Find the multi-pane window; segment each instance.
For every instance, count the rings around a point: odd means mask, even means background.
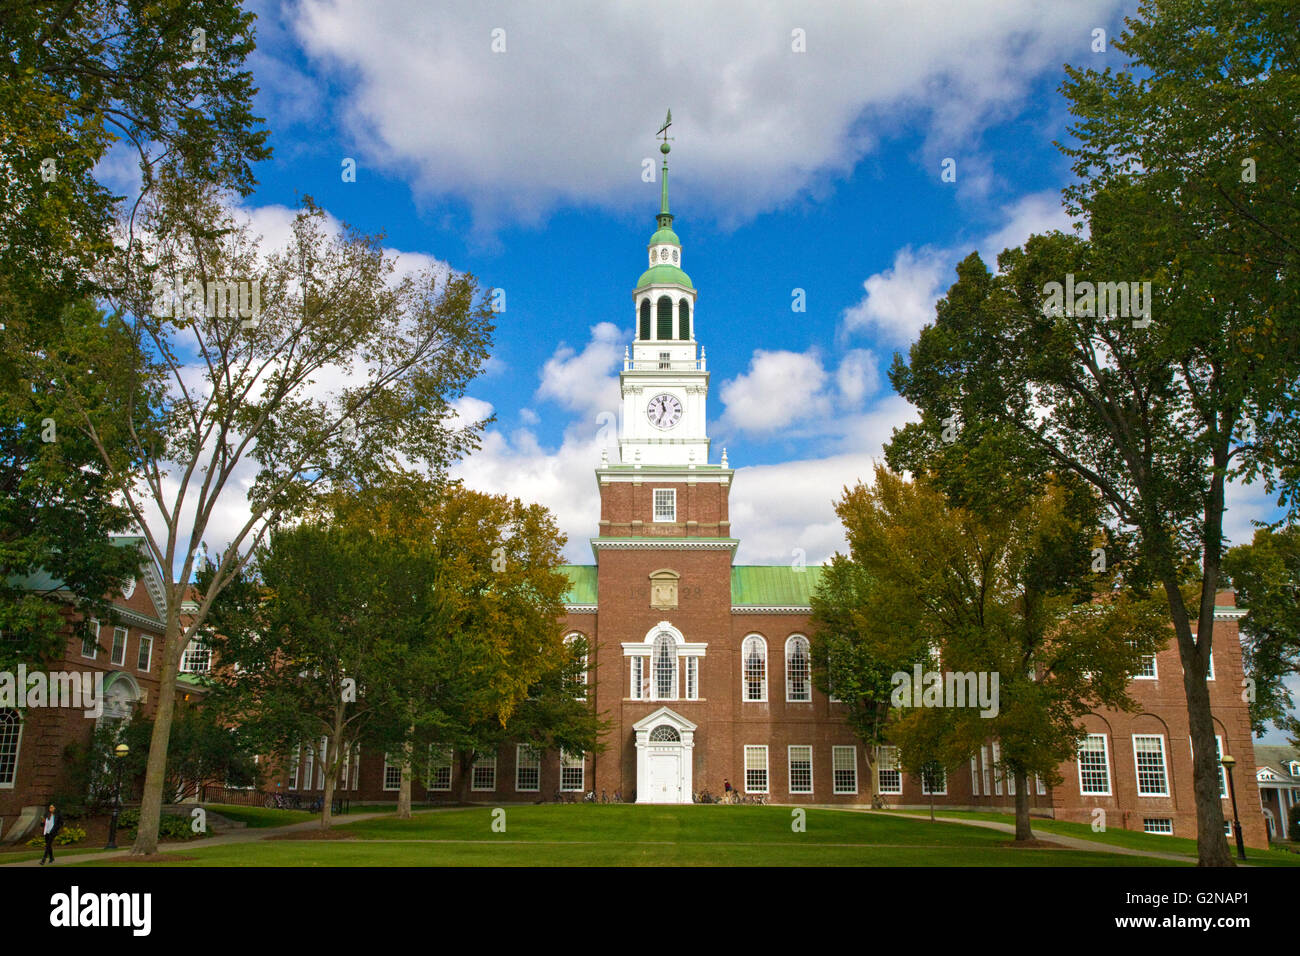
[[[1218,766],[1221,798],[1227,798],[1228,794],[1226,778],[1226,773],[1222,763],[1223,751],[1221,736],[1216,735],[1215,739],[1216,743],[1216,761]]]
[[[1138,794],[1142,796],[1168,796],[1163,735],[1135,735],[1133,739],[1137,776]]]
[[[307,790],[311,788],[315,756],[314,750],[309,743],[305,748],[305,752],[303,762],[303,788]]]
[[[946,795],[946,770],[941,766],[931,764],[922,769],[921,775],[922,793],[928,795]]]
[[[804,637],[796,635],[788,639],[786,646],[786,670],[787,702],[804,702],[811,701],[810,660],[808,640]]]
[[[300,748],[296,746],[290,756],[289,777],[289,785],[288,789],[293,790],[298,789],[300,766]]]
[[[1078,752],[1078,761],[1080,788],[1080,793],[1084,795],[1110,795],[1110,789],[1106,735],[1100,734],[1091,734],[1083,739]]]
[[[427,786],[430,791],[446,792],[451,790],[452,772],[451,752],[430,745],[429,768],[427,778]]]
[[[188,644],[183,654],[180,666],[180,673],[206,673],[210,670],[212,653],[211,648],[199,639],[193,639]]]
[[[677,696],[678,672],[676,643],[671,634],[661,633],[655,638],[652,651],[653,685],[656,700],[675,700]]]
[[[993,763],[993,771],[994,793],[996,795],[1001,796],[1003,792],[1003,778],[1004,772],[1000,758],[1000,744],[996,741],[991,744]]]
[[[1035,777],[1037,795],[1041,796],[1046,795],[1046,788],[1042,777],[1036,774]]]
[[[22,724],[21,716],[16,709],[0,709],[0,788],[12,789],[15,783]]]
[[[654,489],[653,496],[653,520],[657,522],[672,522],[676,520],[675,489]]]
[[[982,745],[980,749],[980,754],[982,773],[983,793],[987,796],[992,793],[990,782],[990,767],[988,750],[987,746]]]
[[[85,623],[81,652],[81,656],[92,660],[97,657],[98,649],[98,638],[100,626],[99,621],[91,620]]]
[[[793,745],[788,747],[789,793],[795,794],[809,794],[813,792],[812,764],[812,747],[803,745]]]
[[[743,701],[765,701],[767,697],[767,658],[765,641],[757,635],[752,635],[746,638],[742,646],[743,686]]]
[[[151,659],[153,643],[152,635],[140,634],[138,640],[137,669],[141,671],[148,671],[151,666]]]
[[[584,790],[585,780],[585,755],[581,753],[570,755],[561,750],[560,758],[561,762],[561,776],[560,787],[561,791],[579,792]]]
[[[1132,675],[1136,679],[1157,679],[1157,673],[1156,658],[1154,654],[1145,654],[1140,657],[1137,671]],[[1129,642],[1136,650],[1136,641]]]
[[[471,789],[475,791],[491,791],[496,789],[496,753],[489,755],[481,756],[474,762],[471,773]]]
[[[517,748],[516,767],[516,790],[522,792],[535,792],[540,790],[540,774],[541,756],[539,751],[529,745],[519,744]]]
[[[883,794],[902,794],[902,777],[899,765],[897,748],[892,746],[881,746],[877,768],[878,786],[878,791]]]
[[[768,749],[766,745],[746,745],[745,750],[745,788],[747,793],[768,793]]]
[[[971,787],[972,796],[980,796],[978,759],[974,756],[970,756],[970,763]]]
[[[125,666],[128,634],[127,629],[119,627],[114,627],[113,641],[110,658],[111,665],[119,666]]]
[[[645,658],[637,656],[630,659],[631,674],[630,681],[630,698],[635,699],[643,699],[645,684],[644,674],[645,670]]]
[[[383,790],[388,791],[394,791],[400,789],[402,770],[400,763],[393,761],[389,754],[385,754],[384,763]]]
[[[833,793],[837,794],[857,794],[857,776],[856,747],[850,746],[832,746]]]
[[[695,657],[686,657],[684,663],[685,667],[686,685],[686,690],[685,697],[689,700],[693,700],[698,699],[698,666],[699,660]]]
[[[576,654],[579,666],[579,670],[574,674],[573,681],[575,699],[585,700],[587,695],[587,680],[588,658],[585,651],[578,653],[579,649],[585,647],[585,639],[581,633],[570,633],[566,638],[566,642]]]
[[[1145,833],[1171,835],[1173,832],[1173,826],[1172,819],[1168,818],[1144,818],[1143,827]]]

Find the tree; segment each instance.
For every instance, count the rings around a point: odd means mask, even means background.
[[[97,267],[112,254],[111,231],[122,201],[95,179],[96,169],[114,143],[127,144],[139,162],[144,192],[164,170],[245,193],[253,188],[250,163],[270,156],[251,110],[251,78],[241,67],[252,46],[252,15],[230,0],[182,0],[163,5],[134,2],[30,2],[6,4],[0,14],[0,280],[0,629],[18,641],[0,649],[0,667],[62,654],[61,598],[67,598],[77,615],[109,619],[104,595],[138,572],[138,555],[112,545],[108,536],[128,529],[131,520],[95,447],[61,412],[54,384],[34,357],[62,348],[64,327],[78,327],[83,339],[122,334],[100,322],[90,299],[107,291],[97,280]],[[112,443],[124,433],[109,421],[123,410],[122,395],[99,394],[106,405],[98,411],[103,442]],[[100,354],[111,345],[87,341],[86,354]]]
[[[1262,480],[1293,513],[1300,504],[1300,459],[1294,422],[1300,400],[1300,334],[1295,291],[1300,179],[1300,99],[1293,46],[1298,12],[1285,4],[1220,0],[1146,1],[1115,44],[1143,75],[1068,69],[1063,91],[1071,103],[1077,146],[1065,148],[1080,180],[1065,192],[1070,210],[1085,219],[1091,234],[1087,242],[1058,234],[1036,237],[999,257],[999,274],[992,277],[977,256],[968,257],[905,364],[897,358],[890,377],[898,391],[922,409],[923,421],[895,441],[912,450],[947,439],[971,449],[966,430],[1010,432],[1027,455],[1003,462],[1007,470],[1041,468],[1041,461],[1089,481],[1110,508],[1118,527],[1134,533],[1140,559],[1131,573],[1159,582],[1167,596],[1183,669],[1191,735],[1200,865],[1233,865],[1224,841],[1217,760],[1206,675],[1211,652],[1215,595],[1220,579],[1225,491],[1229,479]],[[1190,573],[1199,581],[1189,601],[1182,589]],[[902,454],[888,458],[893,467],[907,467]],[[1072,285],[1077,297],[1066,303],[1061,291]]]
[[[891,705],[901,708],[893,719],[888,739],[899,746],[902,768],[923,774],[963,763],[991,738],[1000,742],[1002,768],[1016,783],[1017,840],[1031,840],[1027,783],[1035,776],[1059,784],[1059,764],[1075,755],[1083,729],[1079,718],[1099,707],[1132,708],[1125,689],[1143,654],[1154,653],[1169,637],[1162,607],[1113,589],[1113,575],[1093,575],[1091,547],[1099,527],[1099,510],[1085,486],[1054,484],[1034,499],[1006,503],[1000,513],[983,515],[952,503],[928,480],[908,481],[878,466],[871,488],[858,484],[836,505],[855,553],[871,583],[857,612],[867,625],[865,642],[876,660],[911,660],[923,665],[923,698],[910,668],[892,676]]]
[[[814,680],[821,691],[842,702],[847,709],[846,722],[864,743],[873,807],[880,807],[879,780],[874,768],[879,763],[879,749],[887,740],[893,674],[910,668],[913,661],[905,653],[892,660],[879,659],[880,645],[874,638],[877,626],[867,611],[872,585],[853,539],[849,538],[850,556],[836,554],[824,569],[818,587],[811,597],[813,634],[810,644]]]
[[[1248,610],[1241,623],[1246,674],[1253,683],[1250,710],[1253,728],[1258,735],[1264,733],[1266,723],[1270,721],[1290,734],[1295,745],[1300,746],[1300,721],[1291,713],[1292,697],[1283,681],[1300,672],[1300,568],[1300,526],[1293,524],[1280,529],[1258,528],[1250,544],[1237,545],[1224,556],[1224,570],[1237,594],[1238,603]]]
[[[166,624],[157,716],[135,853],[154,850],[163,771],[181,656],[187,643],[203,628],[213,602],[281,517],[302,512],[333,487],[374,478],[400,455],[437,475],[475,443],[484,423],[461,423],[452,406],[485,360],[493,322],[471,275],[394,274],[394,263],[374,237],[326,233],[323,212],[305,198],[286,248],[261,256],[247,223],[238,222],[211,191],[181,181],[163,180],[145,203],[145,235],[118,264],[121,308],[114,318],[127,332],[113,351],[91,356],[78,329],[65,328],[66,351],[50,358],[50,379],[60,382],[66,418],[92,442],[158,564],[172,574],[164,588]],[[248,507],[184,623],[181,613],[198,549],[219,509]],[[99,423],[93,381],[121,382],[148,399],[131,406],[123,453]],[[252,473],[247,488],[240,483],[244,469]]]

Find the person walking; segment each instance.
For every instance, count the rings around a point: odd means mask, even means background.
[[[51,802],[42,821],[42,832],[45,843],[44,853],[39,864],[44,865],[47,861],[54,862],[53,848],[55,839],[61,830],[63,823],[61,815],[57,811],[55,805]]]
[[[724,802],[730,805],[733,801],[733,789],[728,778],[724,778]]]

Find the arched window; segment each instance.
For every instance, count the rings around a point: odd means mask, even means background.
[[[650,742],[680,742],[681,739],[680,734],[674,727],[664,724],[654,728],[650,734],[649,738]]]
[[[669,340],[673,339],[672,304],[671,299],[667,296],[661,296],[657,303],[657,324],[656,339],[661,340]]]
[[[752,635],[746,638],[742,646],[743,686],[743,701],[767,701],[767,654],[765,641],[757,635]]]
[[[653,687],[656,700],[675,700],[677,696],[678,681],[677,650],[676,643],[671,634],[661,633],[654,640],[652,652]]]
[[[679,315],[679,333],[678,338],[685,340],[691,339],[690,326],[690,305],[687,299],[683,298],[679,303],[678,311]]]
[[[639,319],[639,333],[638,338],[642,340],[649,340],[651,331],[651,307],[649,299],[646,298],[641,301]]]
[[[580,700],[585,700],[587,695],[586,691],[588,666],[587,643],[584,635],[576,631],[566,636],[565,641],[575,655],[577,664],[580,668],[573,676],[574,698]]]
[[[0,709],[0,788],[12,788],[15,784],[22,724],[22,718],[16,709]]]
[[[798,634],[789,638],[786,644],[786,674],[787,702],[806,702],[811,700],[810,663],[809,644],[806,638]]]

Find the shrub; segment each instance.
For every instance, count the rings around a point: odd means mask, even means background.
[[[1290,825],[1289,840],[1296,842],[1300,842],[1300,814],[1291,819]]]
[[[73,844],[85,839],[87,834],[85,829],[77,826],[64,826],[55,838],[54,842],[55,846],[65,846]],[[39,835],[27,841],[27,846],[37,848],[44,846],[44,837]]]
[[[188,840],[197,835],[192,831],[189,818],[172,814],[164,813],[161,817],[159,827],[159,838],[167,840]],[[119,829],[135,831],[138,827],[140,813],[138,808],[130,808],[122,811],[119,816]]]

